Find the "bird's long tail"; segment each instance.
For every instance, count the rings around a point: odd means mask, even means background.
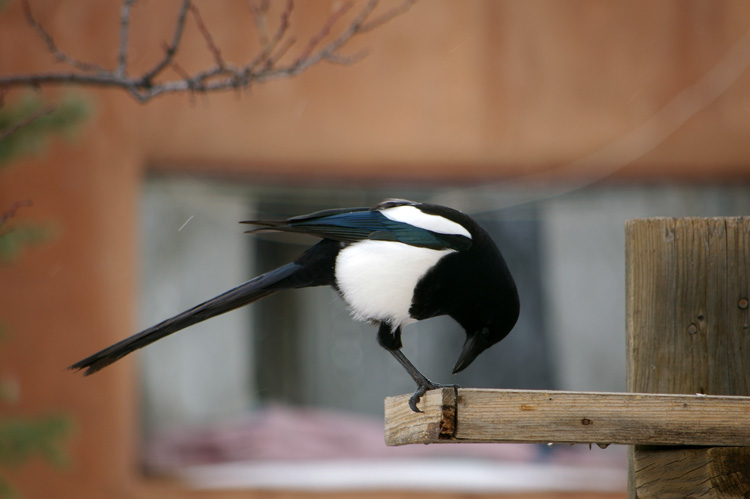
[[[89,375],[94,373],[134,351],[144,347],[160,339],[197,323],[230,311],[258,300],[283,289],[294,287],[299,287],[301,283],[296,282],[295,276],[303,267],[295,262],[283,266],[259,276],[211,299],[110,346],[74,364],[68,368],[78,370],[85,369],[84,375]]]

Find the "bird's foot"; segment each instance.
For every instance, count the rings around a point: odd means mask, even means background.
[[[460,388],[460,385],[454,384],[443,384],[435,383],[425,379],[426,382],[418,384],[418,388],[410,398],[409,401],[409,406],[413,412],[420,413],[424,412],[417,407],[417,404],[420,400],[423,395],[429,390],[437,389],[442,388],[453,388],[455,389]]]

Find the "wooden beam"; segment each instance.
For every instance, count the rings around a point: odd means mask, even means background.
[[[635,471],[637,499],[648,498],[661,499],[669,497],[682,498],[726,499],[731,498],[744,499],[750,497],[750,463],[747,458],[747,447],[672,447],[668,448],[660,447],[638,446],[637,467]],[[643,479],[652,476],[651,480]]]
[[[385,437],[387,445],[399,445],[415,443],[478,442],[627,444],[715,446],[750,446],[750,397],[579,392],[444,388],[427,392],[419,406],[423,414],[412,412],[408,405],[409,394],[387,398],[385,404],[386,424]]]
[[[635,392],[666,393],[699,393],[750,396],[750,308],[750,217],[729,217],[724,218],[664,218],[631,220],[626,223],[626,273],[628,372],[628,390]],[[750,497],[750,445],[739,437],[733,444],[742,448],[730,447],[666,449],[638,445],[630,452],[630,498],[637,499],[676,497],[728,498]],[[711,428],[701,425],[694,428],[694,438],[698,439]],[[750,415],[741,416],[745,424],[750,423]]]

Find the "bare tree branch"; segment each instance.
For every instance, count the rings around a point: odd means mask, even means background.
[[[331,15],[319,32],[310,39],[307,46],[294,63],[293,65],[299,65],[309,58],[316,46],[321,42],[323,38],[329,34],[331,29],[335,23],[353,7],[353,2],[350,1],[345,3]],[[377,0],[371,0],[370,4],[377,3]]]
[[[22,86],[39,86],[69,83],[85,86],[122,88],[142,103],[162,94],[188,91],[204,93],[246,88],[256,83],[294,76],[323,61],[346,65],[356,63],[368,54],[365,50],[352,55],[341,54],[339,50],[355,36],[371,31],[409,10],[416,0],[407,0],[370,20],[371,15],[378,5],[379,0],[368,0],[334,38],[324,44],[325,39],[330,37],[335,26],[354,9],[355,1],[349,0],[333,12],[292,62],[281,64],[297,40],[289,34],[294,6],[293,0],[287,0],[278,20],[278,25],[272,36],[268,17],[271,4],[270,0],[248,1],[260,44],[259,52],[248,63],[237,65],[226,60],[197,8],[188,0],[183,0],[177,13],[171,42],[164,45],[164,55],[154,66],[137,76],[130,76],[128,69],[128,56],[132,9],[136,0],[123,0],[120,18],[120,35],[115,69],[111,70],[77,59],[60,50],[51,36],[33,15],[28,0],[22,0],[23,11],[28,24],[40,37],[55,60],[71,67],[75,71],[9,75],[0,76],[0,90]],[[186,72],[175,60],[183,38],[189,10],[212,56],[214,65],[191,73]],[[172,68],[180,79],[167,79],[164,74],[166,68]]]
[[[194,5],[190,5],[190,9],[196,21],[196,23],[200,32],[207,44],[209,50],[212,54],[217,65],[217,67],[222,69],[225,67],[225,63],[221,55],[221,52],[215,43],[211,34],[204,22],[197,7]]]
[[[185,25],[186,15],[191,2],[190,0],[184,0],[180,8],[175,25],[175,30],[171,44],[167,45],[164,58],[160,61],[149,71],[144,74],[141,79],[141,85],[147,88],[151,86],[153,78],[163,71],[166,67],[170,65],[176,53],[180,43]],[[131,92],[138,98],[138,94]],[[138,99],[142,101],[145,99]]]
[[[260,8],[251,3],[251,10],[255,19],[261,44],[262,50],[258,57],[252,61],[245,67],[244,74],[248,74],[260,64],[267,63],[278,44],[286,34],[290,24],[290,19],[294,4],[292,0],[288,0],[285,8],[281,15],[280,25],[273,38],[269,40],[268,35],[267,13],[269,4],[267,0],[262,2]],[[292,36],[291,43],[288,44],[287,49],[294,43],[295,39]],[[286,53],[286,48],[282,53]]]
[[[131,10],[134,0],[125,0],[123,4],[121,15],[120,38],[120,43],[118,55],[118,65],[115,74],[122,77],[126,75],[127,67],[127,55],[129,38],[130,20],[130,16]]]
[[[268,33],[269,33],[267,21],[267,14],[270,4],[269,0],[263,0],[259,3],[254,2],[251,0],[247,0],[252,14],[256,22],[256,26],[261,46],[266,47],[269,43]],[[288,8],[292,0],[288,0],[287,7]]]
[[[336,61],[338,62],[336,51],[342,46],[351,38],[357,34],[362,32],[362,25],[367,18],[377,5],[379,0],[370,0],[362,10],[355,18],[344,32],[336,39],[325,47],[321,53],[321,58],[328,60],[329,62]]]
[[[37,22],[32,13],[28,0],[22,0],[21,5],[27,22],[38,34],[44,42],[48,50],[58,62],[61,62],[81,71],[97,73],[106,73],[105,69],[95,64],[84,62],[70,56],[59,50],[53,39],[39,23]]]
[[[416,1],[417,0],[407,0],[397,7],[389,10],[378,17],[360,25],[359,28],[359,33],[366,33],[388,22],[398,16],[407,12]]]

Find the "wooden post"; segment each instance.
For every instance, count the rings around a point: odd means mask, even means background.
[[[728,395],[750,395],[750,240],[750,218],[733,218],[633,219],[626,224],[628,387],[629,392]],[[705,498],[750,497],[750,447],[695,447],[663,448],[634,446],[629,459],[630,497],[639,499],[700,497]],[[750,425],[750,413],[743,418]]]

